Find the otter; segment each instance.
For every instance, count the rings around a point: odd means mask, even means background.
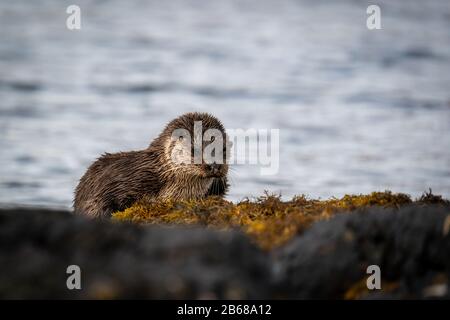
[[[109,218],[113,212],[124,210],[136,202],[142,200],[158,201],[171,199],[176,200],[201,199],[210,196],[224,197],[229,187],[227,176],[228,170],[227,157],[231,146],[222,123],[215,117],[207,113],[192,112],[180,116],[168,123],[160,135],[145,150],[114,153],[105,153],[90,166],[80,180],[76,188],[73,206],[75,213],[94,218]],[[213,161],[209,161],[204,155],[208,148],[212,156],[216,156]],[[220,142],[220,150],[212,144]],[[196,148],[200,142],[200,148]]]

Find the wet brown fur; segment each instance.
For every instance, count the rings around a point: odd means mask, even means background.
[[[228,168],[227,164],[220,165],[220,175],[212,177],[206,173],[204,164],[189,164],[182,167],[175,166],[171,162],[167,152],[173,147],[171,137],[173,130],[182,128],[188,130],[193,138],[194,121],[202,121],[203,131],[211,128],[220,130],[225,135],[225,129],[218,119],[207,113],[187,113],[171,121],[162,132],[150,145],[146,150],[123,152],[111,154],[107,152],[93,163],[81,179],[75,191],[74,207],[75,213],[97,218],[110,217],[113,212],[123,210],[130,206],[137,201],[144,199],[156,200],[173,199],[179,200],[204,198],[209,195],[224,196],[228,188],[227,174]]]

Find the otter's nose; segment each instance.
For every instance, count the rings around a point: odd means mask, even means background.
[[[219,171],[220,165],[215,162],[213,163],[208,165],[208,167],[209,171],[213,174],[215,174],[219,173]]]

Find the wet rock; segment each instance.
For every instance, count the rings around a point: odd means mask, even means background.
[[[411,205],[398,210],[392,209],[373,208],[352,213],[339,215],[328,221],[318,222],[303,234],[275,252],[277,276],[290,298],[328,299],[345,298],[350,299],[359,298],[363,299],[380,298],[450,298],[449,286],[450,270],[450,236],[449,232],[450,210],[446,207]],[[366,273],[368,265],[379,265],[381,273],[381,290],[368,290],[366,282],[370,274]]]
[[[84,298],[91,299],[134,298],[188,299],[205,298],[275,298],[306,299],[449,298],[450,260],[450,207],[415,204],[398,209],[368,208],[336,215],[327,221],[318,221],[283,246],[268,252],[259,249],[244,235],[236,230],[220,231],[205,227],[181,226],[174,227],[151,225],[143,226],[121,222],[87,220],[73,215],[69,212],[34,209],[0,209],[0,298]],[[68,290],[66,283],[68,276],[66,270],[69,265],[78,265],[81,269],[81,290]],[[366,282],[369,275],[366,268],[371,265],[379,265],[381,273],[381,290],[368,290]]]
[[[70,212],[35,209],[2,209],[0,213],[0,264],[2,268],[0,275],[0,298],[190,298],[265,298],[269,296],[269,283],[271,278],[269,272],[269,261],[265,254],[252,245],[245,236],[236,231],[224,232],[192,227],[161,227],[155,226],[141,227],[124,223],[115,223],[108,221],[93,221],[74,216]],[[68,290],[66,284],[67,277],[66,270],[69,265],[78,265],[81,269],[81,290]]]

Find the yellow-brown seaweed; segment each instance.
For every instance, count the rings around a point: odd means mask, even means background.
[[[306,195],[296,196],[289,201],[282,201],[280,196],[266,193],[262,196],[252,200],[247,198],[242,201],[235,203],[214,197],[210,197],[205,199],[176,202],[172,201],[160,202],[142,201],[123,211],[114,213],[113,220],[118,221],[127,221],[142,224],[189,225],[200,225],[219,229],[240,228],[260,247],[268,250],[284,244],[295,235],[301,233],[316,221],[328,219],[334,215],[374,206],[399,208],[412,203],[425,204],[437,204],[450,205],[449,201],[434,195],[430,192],[413,201],[407,194],[387,192],[373,192],[367,195],[346,195],[340,199],[336,198],[325,200],[309,199]]]

